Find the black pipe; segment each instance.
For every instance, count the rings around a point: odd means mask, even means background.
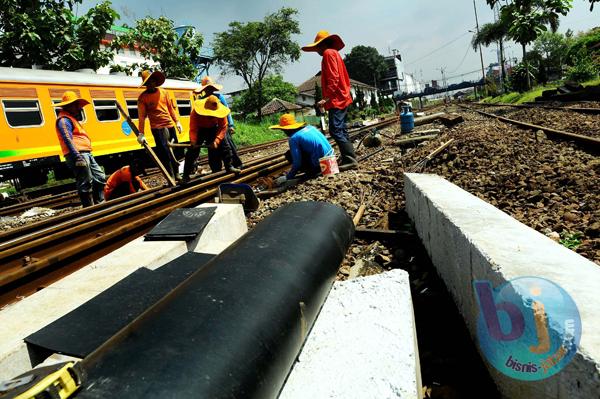
[[[318,202],[301,202],[290,204],[278,210],[201,269],[82,362],[87,372],[87,380],[77,398],[269,398],[277,396],[330,289],[339,266],[352,240],[354,229],[352,221],[342,208],[331,204]]]

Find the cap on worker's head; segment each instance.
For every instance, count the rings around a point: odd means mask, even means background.
[[[67,91],[63,94],[62,99],[62,101],[54,104],[54,107],[63,107],[73,103],[77,102],[80,107],[83,107],[89,104],[91,104],[86,100],[78,97],[78,95],[73,91]]]
[[[152,72],[148,70],[144,70],[141,74],[142,82],[141,87],[145,86],[147,84],[148,80],[153,79],[156,81],[155,86],[159,86],[163,84],[165,81],[165,76],[162,72],[158,71],[156,71]]]
[[[222,90],[223,86],[214,82],[210,76],[205,76],[201,81],[201,87],[197,89],[194,90],[194,93],[198,94],[201,93],[210,87],[214,88],[214,91],[218,91]]]
[[[319,44],[324,41],[327,40],[328,47],[336,50],[340,50],[345,47],[345,45],[341,38],[336,34],[330,34],[327,30],[322,30],[317,33],[314,42],[303,47],[302,48],[303,51],[309,52],[313,51],[317,51]]]
[[[215,117],[219,118],[223,118],[227,116],[230,112],[229,108],[223,105],[216,96],[212,95],[204,99],[200,100],[196,100],[194,103],[194,110],[198,115]]]
[[[277,125],[270,126],[270,129],[291,130],[297,129],[306,125],[306,122],[296,122],[294,115],[290,114],[283,114],[280,118],[279,124]]]

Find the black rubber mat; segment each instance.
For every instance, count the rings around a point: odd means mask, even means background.
[[[41,348],[45,351],[64,354],[83,358],[93,351],[151,306],[167,294],[196,271],[203,267],[215,255],[201,254],[190,252],[175,259],[156,270],[141,268],[71,312],[26,338],[27,343]]]
[[[172,241],[191,240],[195,239],[197,235],[201,233],[208,223],[216,211],[216,207],[206,207],[202,208],[183,208],[177,209],[172,212],[149,232],[145,235],[145,239],[149,241]]]

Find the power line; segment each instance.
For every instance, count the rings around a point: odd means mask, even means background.
[[[457,41],[466,35],[470,33],[467,29],[467,31],[449,42],[438,48],[410,63],[406,64],[408,66],[420,61],[445,48]]]
[[[454,73],[458,71],[462,66],[464,62],[465,61],[470,49],[471,49],[471,44],[469,43],[467,47],[467,49],[458,67],[451,71],[450,73]]]

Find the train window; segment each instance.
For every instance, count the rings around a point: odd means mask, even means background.
[[[2,100],[5,117],[10,127],[24,127],[41,126],[43,123],[43,117],[38,100]]]
[[[191,105],[189,100],[177,100],[177,107],[179,111],[180,116],[189,116],[191,112]]]
[[[120,119],[120,115],[115,100],[93,100],[95,110],[98,121],[104,122],[113,121],[117,121]]]
[[[80,111],[79,115],[76,116],[76,119],[82,123],[85,123],[86,121],[86,117],[85,110],[82,108]],[[54,110],[56,117],[58,117],[59,111],[60,113],[61,109],[60,107],[55,107]],[[52,100],[54,104],[61,102],[63,100]]]
[[[126,100],[127,107],[128,113],[131,119],[139,119],[139,117],[137,105],[137,100]]]

